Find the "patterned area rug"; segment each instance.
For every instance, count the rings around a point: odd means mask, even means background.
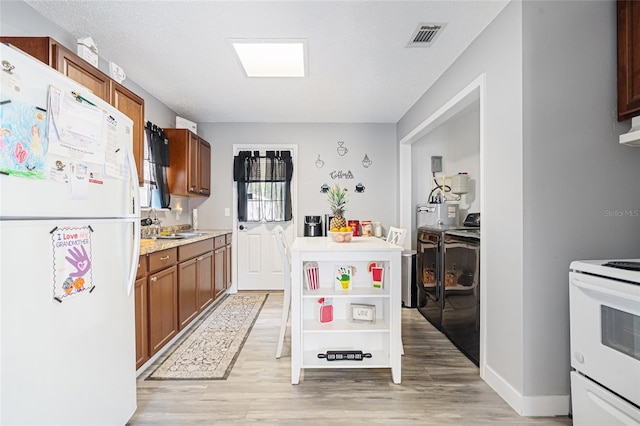
[[[198,325],[194,326],[194,331],[183,340],[175,344],[175,349],[149,376],[146,380],[224,380],[228,377],[239,354],[267,298],[267,294],[234,294],[227,297],[215,307],[211,313]]]

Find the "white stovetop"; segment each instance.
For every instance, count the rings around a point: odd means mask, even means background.
[[[570,262],[570,271],[580,272],[597,275],[630,282],[640,285],[640,271],[634,271],[604,266],[602,265],[612,260],[623,261],[640,262],[640,259],[611,259],[607,260],[583,260]]]

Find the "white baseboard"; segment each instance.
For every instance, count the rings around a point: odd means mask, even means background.
[[[492,369],[485,365],[482,370],[481,375],[482,379],[521,416],[532,417],[542,417],[567,416],[570,411],[570,395],[524,396],[514,388]]]

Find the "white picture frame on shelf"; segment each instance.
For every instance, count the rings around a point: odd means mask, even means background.
[[[350,313],[349,317],[353,322],[357,322],[374,323],[376,319],[376,306],[370,304],[350,303]]]

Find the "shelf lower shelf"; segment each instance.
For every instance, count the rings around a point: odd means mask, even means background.
[[[304,320],[302,331],[304,333],[347,333],[351,332],[364,333],[390,333],[390,326],[385,320],[380,319],[373,323],[363,322],[354,322],[343,319],[334,319],[333,321],[326,323],[321,323],[317,320],[313,319],[314,320]]]
[[[345,290],[321,287],[319,290],[303,290],[302,297],[305,298],[331,297],[336,298],[350,298],[354,297],[369,298],[389,298],[390,296],[388,289],[360,288],[354,288],[350,290]]]

